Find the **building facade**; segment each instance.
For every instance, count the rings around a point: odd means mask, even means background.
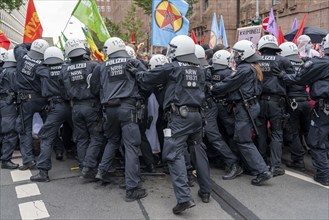
[[[23,42],[23,37],[25,22],[27,5],[25,0],[25,4],[21,6],[19,10],[15,10],[10,13],[8,13],[4,10],[0,10],[0,28],[8,38],[10,40],[11,44],[10,43],[10,48],[14,48],[17,44],[19,44]]]

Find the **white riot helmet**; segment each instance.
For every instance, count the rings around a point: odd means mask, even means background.
[[[323,46],[324,54],[329,54],[329,32],[323,39],[322,43],[321,44],[322,48]]]
[[[281,50],[278,45],[278,43],[276,37],[272,35],[265,35],[259,40],[258,45],[258,49],[261,53],[263,49],[269,49],[273,50],[277,52],[280,52]]]
[[[214,71],[215,70],[225,69],[230,66],[230,63],[231,53],[226,50],[219,50],[214,54],[212,59]]]
[[[302,35],[298,37],[297,40],[297,45],[303,44],[304,45],[309,44],[307,43],[311,42],[311,38],[309,36],[305,35]]]
[[[152,56],[149,62],[150,68],[151,70],[159,66],[161,66],[167,63],[169,63],[167,57],[161,54],[157,54]]]
[[[134,49],[130,46],[126,46],[126,50],[129,56],[132,58],[136,59],[136,54]]]
[[[64,59],[64,56],[61,50],[57,47],[54,46],[52,47],[47,48],[44,54],[44,64],[48,64],[50,65],[63,63]]]
[[[30,51],[28,52],[28,56],[32,58],[33,59],[38,60],[42,60],[44,58],[44,54],[45,50],[49,47],[49,45],[47,41],[43,39],[36,39],[38,40],[34,40],[31,45]]]
[[[299,52],[297,46],[292,42],[287,42],[283,43],[279,46],[282,51],[281,52],[281,56],[287,57],[288,59],[293,61],[300,62],[301,60],[299,56],[298,57]]]
[[[65,44],[65,52],[66,56],[70,58],[75,57],[81,56],[87,53],[86,49],[85,48],[84,43],[80,40],[76,38],[71,38],[67,40]]]
[[[234,44],[232,50],[235,62],[238,64],[242,62],[240,61],[246,61],[244,62],[252,63],[257,61],[261,59],[260,58],[256,53],[256,50],[254,45],[251,41],[247,40],[241,40]]]
[[[195,54],[199,61],[202,66],[207,66],[210,64],[206,61],[205,57],[206,53],[205,55],[205,51],[202,46],[199,45],[195,45]]]
[[[7,51],[5,48],[0,48],[0,62],[3,62],[4,58],[4,56]]]
[[[176,59],[179,61],[183,62],[187,62],[197,64],[199,64],[199,60],[197,58],[195,54],[195,44],[193,40],[188,36],[184,35],[180,35],[176,36],[170,41],[169,46],[167,52],[167,57],[170,59]]]
[[[106,55],[112,58],[119,57],[130,57],[126,50],[126,46],[123,40],[117,37],[112,37],[108,39],[107,39],[105,43],[104,44],[104,48]]]
[[[4,59],[3,58],[4,63],[3,67],[5,68],[10,67],[15,67],[17,62],[14,54],[14,50],[12,49],[9,50],[5,53],[3,57]]]

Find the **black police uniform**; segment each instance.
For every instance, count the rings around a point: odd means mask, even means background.
[[[262,59],[258,62],[262,70],[264,78],[263,83],[263,90],[260,99],[260,113],[257,120],[259,135],[257,139],[258,143],[258,148],[265,161],[267,161],[267,151],[268,147],[267,142],[267,123],[269,120],[271,128],[270,159],[271,170],[274,176],[284,174],[284,171],[281,167],[281,162],[283,138],[283,129],[286,112],[286,104],[285,100],[286,96],[286,85],[277,75],[284,71],[289,74],[293,74],[294,70],[291,64],[287,58],[277,55],[275,51],[269,49],[262,52]]]
[[[40,149],[40,153],[37,162],[37,168],[40,169],[47,170],[47,171],[51,169],[51,160],[52,146],[57,136],[60,126],[67,120],[72,126],[72,118],[71,109],[67,95],[65,94],[65,90],[62,80],[61,82],[59,77],[63,64],[64,63],[58,63],[60,64],[48,65],[45,64],[37,67],[36,74],[40,76],[41,80],[41,88],[42,96],[46,98],[48,102],[47,111],[47,116],[43,126],[39,132],[39,136],[41,140]]]
[[[16,82],[16,65],[9,67],[3,68],[0,74],[0,119],[1,123],[0,132],[2,147],[2,151],[1,160],[3,165],[8,162],[12,159],[12,155],[15,149],[18,139],[18,135],[15,129],[15,125],[17,117],[17,112],[15,102],[16,90],[15,86]]]
[[[315,108],[311,117],[310,129],[308,135],[308,143],[311,150],[312,160],[313,165],[316,169],[314,177],[314,180],[324,185],[329,185],[329,164],[327,156],[329,149],[328,137],[329,133],[329,63],[329,54],[322,58],[315,57],[305,63],[299,73],[295,75],[284,75],[284,80],[287,81],[297,83],[301,85],[310,85],[310,98],[316,101]]]
[[[225,94],[229,93],[228,99],[233,101],[235,104],[234,112],[235,120],[235,127],[233,140],[241,153],[242,159],[245,161],[252,173],[256,174],[257,178],[252,180],[252,184],[257,185],[261,185],[264,181],[270,179],[271,175],[264,161],[252,140],[252,131],[253,125],[250,117],[243,102],[243,99],[240,94],[239,90],[241,91],[245,99],[248,100],[248,104],[249,110],[253,119],[257,117],[260,111],[260,107],[256,96],[258,93],[258,81],[255,70],[252,68],[251,64],[243,62],[244,63],[239,64],[235,73],[227,77],[220,82],[213,85],[211,91],[213,92]]]
[[[125,180],[127,193],[132,192],[137,188],[140,180],[139,173],[139,167],[138,148],[141,143],[141,136],[138,123],[137,122],[137,111],[136,107],[137,101],[140,97],[137,83],[133,75],[125,70],[127,61],[130,60],[141,70],[146,70],[145,66],[139,61],[135,59],[131,59],[129,55],[123,52],[118,54],[116,53],[110,55],[108,60],[100,65],[94,72],[91,78],[91,89],[95,95],[99,93],[101,102],[103,106],[103,113],[105,120],[104,127],[105,137],[107,138],[107,142],[102,159],[98,167],[100,176],[104,177],[106,172],[110,170],[116,151],[120,147],[122,139],[125,150]]]
[[[32,150],[32,122],[34,113],[39,112],[39,113],[43,110],[47,103],[47,100],[41,96],[41,81],[39,76],[35,73],[36,67],[42,63],[42,60],[37,60],[33,59],[27,54],[30,44],[19,44],[14,48],[14,52],[17,63],[17,79],[16,83],[18,91],[19,112],[19,116],[16,122],[18,131],[20,135],[20,148],[22,156],[23,166],[19,169],[26,169],[34,165],[34,156]]]
[[[97,158],[103,146],[103,134],[101,126],[101,108],[98,96],[96,96],[92,93],[89,82],[91,76],[93,71],[98,64],[98,63],[85,60],[86,59],[82,56],[71,58],[70,62],[62,67],[60,77],[63,82],[67,94],[71,100],[72,106],[73,136],[77,146],[77,153],[80,167],[90,174],[92,179],[96,174],[95,172],[88,172],[91,171],[95,171],[98,164]]]
[[[301,136],[305,134],[307,135],[309,130],[311,114],[311,107],[305,85],[287,84],[287,90],[288,102],[287,111],[290,115],[288,128],[288,132],[291,138],[288,142],[289,148],[290,150],[292,163],[286,163],[287,166],[301,170],[305,170],[304,158],[305,151],[301,142]],[[290,61],[293,66],[296,73],[298,72],[299,68],[301,68],[303,64],[302,60],[299,58],[291,59],[287,57]]]
[[[206,95],[205,116],[207,122],[205,126],[205,134],[208,140],[216,151],[220,153],[224,160],[229,171],[232,171],[232,168],[237,169],[238,157],[233,153],[231,149],[227,144],[223,136],[219,131],[217,120],[219,112],[217,105],[215,101],[219,104],[221,103],[216,100],[221,100],[225,99],[225,95],[221,95],[216,92],[212,93],[208,90],[206,90],[205,97]],[[214,65],[217,67],[209,68],[211,67],[206,67],[205,72],[206,70],[206,82],[211,84],[218,82],[223,79],[218,73],[218,65]],[[224,179],[232,179],[238,174],[236,169],[235,174],[227,175],[223,176]],[[238,172],[242,173],[242,169],[240,167]],[[220,107],[224,107],[222,104]],[[223,65],[222,67],[226,69]],[[228,112],[225,110],[226,114]],[[225,118],[222,119],[225,120]]]
[[[196,168],[197,176],[200,187],[199,194],[210,196],[210,190],[209,166],[204,144],[202,142],[202,133],[203,121],[200,109],[205,97],[204,93],[205,79],[204,70],[196,64],[176,61],[153,69],[148,72],[138,74],[138,78],[141,83],[156,86],[161,84],[164,85],[165,90],[163,106],[165,112],[169,115],[167,128],[164,140],[164,146],[162,154],[163,160],[168,162],[169,169],[171,176],[178,205],[173,210],[176,215],[179,210],[180,204],[186,204],[192,208],[192,197],[188,182],[186,167],[184,157],[187,145],[189,147],[192,159]]]

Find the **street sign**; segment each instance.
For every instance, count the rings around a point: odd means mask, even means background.
[[[269,23],[269,17],[267,17],[263,19],[262,23],[262,27],[264,31],[267,31],[268,21]]]

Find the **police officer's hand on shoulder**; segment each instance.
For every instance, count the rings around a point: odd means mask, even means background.
[[[135,65],[137,65],[131,60],[129,60],[126,65],[126,70],[132,74],[132,75],[136,75],[139,70],[137,69]]]

